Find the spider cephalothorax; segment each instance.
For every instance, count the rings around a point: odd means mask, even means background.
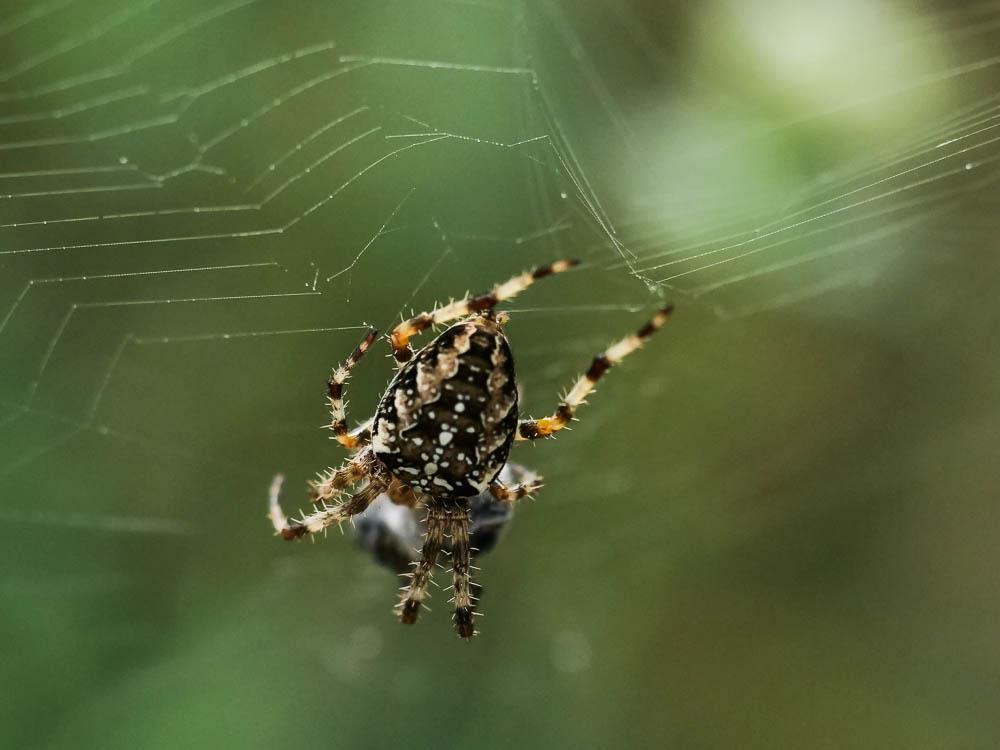
[[[565,428],[603,373],[637,348],[666,321],[672,308],[662,308],[640,331],[617,342],[596,357],[588,370],[573,386],[551,417],[518,421],[515,371],[510,346],[502,330],[508,314],[494,312],[495,305],[520,293],[538,279],[573,268],[578,261],[561,260],[515,277],[484,295],[462,299],[398,324],[388,337],[400,369],[381,398],[375,417],[353,431],[347,431],[343,390],[352,370],[378,337],[371,331],[344,364],[335,369],[327,385],[334,438],[356,455],[343,467],[326,471],[311,483],[313,500],[320,508],[300,519],[287,519],[278,503],[279,481],[272,486],[270,515],[276,531],[289,540],[322,531],[362,512],[383,493],[393,502],[424,513],[422,548],[397,609],[403,623],[414,623],[427,595],[427,586],[442,547],[451,547],[456,632],[465,639],[473,636],[474,599],[470,590],[470,503],[487,490],[499,502],[511,503],[542,487],[537,477],[509,487],[496,479],[506,464],[512,441],[546,438]],[[415,354],[408,339],[431,327],[464,317]],[[339,498],[349,487],[365,479],[367,484],[343,501]]]

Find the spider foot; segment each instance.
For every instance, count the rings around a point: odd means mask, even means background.
[[[308,529],[303,525],[296,521],[291,521],[277,532],[285,541],[292,541],[301,538],[307,534],[308,534]]]
[[[411,625],[416,623],[420,608],[420,603],[414,600],[408,599],[397,606],[398,613],[401,623]]]
[[[473,617],[474,613],[471,606],[463,606],[455,609],[454,616],[454,625],[457,635],[464,639],[471,639],[476,633],[473,622]]]

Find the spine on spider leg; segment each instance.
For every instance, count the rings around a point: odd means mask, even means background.
[[[571,418],[574,409],[594,388],[599,380],[610,368],[619,363],[627,356],[640,348],[644,342],[667,322],[673,310],[673,305],[667,305],[659,310],[639,331],[616,342],[594,358],[586,373],[574,386],[560,405],[560,410],[567,406]]]
[[[420,608],[427,596],[426,590],[443,543],[446,521],[445,517],[438,512],[431,511],[427,520],[427,529],[422,549],[421,558],[415,565],[414,571],[410,575],[410,583],[405,589],[397,609],[401,622],[405,624],[414,624],[417,620]]]
[[[343,398],[344,386],[350,377],[351,371],[369,349],[378,336],[378,331],[372,328],[346,361],[334,370],[327,382],[327,391],[332,420],[329,426],[334,433],[337,440],[346,448],[356,448],[359,442],[358,437],[351,435],[347,429],[346,414],[346,408]]]
[[[292,540],[323,531],[333,525],[339,525],[354,516],[365,511],[368,507],[387,487],[387,482],[378,477],[373,477],[366,486],[349,497],[342,503],[332,506],[324,506],[312,513],[304,515],[299,519],[289,519],[283,528],[278,530],[285,540]]]
[[[568,258],[542,265],[495,286],[490,292],[468,300],[468,307],[470,311],[477,312],[491,309],[500,302],[510,299],[519,294],[537,281],[552,275],[567,271],[579,265],[581,260],[573,258]]]
[[[362,452],[341,469],[331,469],[319,474],[317,478],[309,482],[310,498],[313,503],[325,502],[331,500],[350,486],[361,480],[369,472],[371,464],[370,454]]]
[[[409,343],[410,338],[426,330],[432,326],[454,320],[473,313],[480,313],[490,310],[500,302],[516,296],[540,279],[569,270],[581,262],[576,259],[561,259],[525,272],[495,286],[488,293],[451,302],[434,310],[430,313],[423,313],[402,322],[390,332],[389,337],[394,357],[398,363],[404,363],[410,360],[414,353]]]
[[[456,511],[452,517],[452,554],[454,605],[454,624],[457,634],[464,639],[472,638],[475,633],[473,618],[474,613],[470,588],[470,540],[469,536],[470,514],[468,509]]]
[[[500,502],[513,503],[538,491],[543,487],[541,476],[530,472],[522,483],[511,486],[506,486],[496,481],[490,484],[489,490],[495,499]]]
[[[659,310],[640,330],[612,344],[594,358],[586,373],[577,380],[563,399],[552,416],[537,420],[524,422],[520,425],[518,434],[521,439],[535,439],[548,437],[565,428],[574,418],[576,411],[594,389],[597,383],[609,369],[620,362],[627,356],[641,347],[643,343],[666,323],[673,311],[673,305],[667,305]]]

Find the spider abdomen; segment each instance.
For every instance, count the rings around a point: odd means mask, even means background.
[[[372,449],[389,471],[414,489],[439,498],[468,498],[483,492],[506,463],[517,425],[517,392],[512,355],[505,336],[493,319],[484,315],[450,327],[420,351],[398,372],[380,401],[372,428]]]

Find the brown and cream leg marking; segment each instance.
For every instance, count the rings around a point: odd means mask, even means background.
[[[496,286],[488,293],[455,301],[429,312],[423,313],[401,323],[392,330],[389,337],[395,359],[401,364],[410,360],[414,353],[409,343],[409,339],[433,326],[459,319],[474,313],[490,310],[501,302],[512,298],[526,289],[539,279],[568,270],[579,264],[579,259],[563,259],[534,269],[518,275]]]
[[[576,382],[551,416],[536,420],[522,420],[519,424],[515,439],[520,440],[531,440],[548,437],[565,428],[574,417],[577,409],[594,389],[597,383],[607,370],[641,347],[644,342],[648,338],[667,322],[672,311],[672,306],[666,306],[658,311],[650,321],[639,331],[613,344],[594,358],[587,372]]]
[[[523,483],[510,486],[507,486],[495,479],[489,486],[489,490],[495,499],[501,502],[514,502],[539,490],[544,486],[541,482],[541,476],[533,476],[532,479]]]
[[[454,624],[456,632],[461,638],[469,639],[475,636],[473,600],[470,589],[471,584],[470,573],[470,539],[469,535],[470,519],[470,511],[466,508],[457,510],[451,515],[451,527],[453,582]]]
[[[327,502],[333,499],[347,488],[356,483],[369,474],[374,459],[369,449],[358,454],[340,468],[328,470],[319,474],[316,480],[310,480],[310,497],[313,503]]]
[[[322,531],[335,524],[339,524],[355,515],[364,511],[388,486],[387,480],[378,476],[371,476],[367,485],[340,504],[329,506],[324,503],[320,509],[296,519],[288,519],[281,509],[278,497],[280,492],[281,480],[279,475],[272,484],[270,498],[270,517],[276,532],[286,540],[291,540]]]
[[[354,450],[360,449],[370,444],[371,440],[371,427],[374,419],[370,418],[357,426],[349,432],[349,436],[354,443]]]
[[[371,329],[363,340],[355,349],[346,362],[334,369],[328,381],[328,397],[332,420],[329,427],[334,433],[335,439],[344,447],[348,449],[357,449],[367,442],[370,437],[370,431],[366,434],[364,427],[352,433],[347,430],[346,409],[343,397],[344,387],[350,376],[351,371],[372,345],[378,335],[378,330]]]
[[[397,609],[401,622],[405,624],[414,624],[417,620],[420,608],[427,597],[427,587],[429,583],[444,540],[445,532],[449,524],[449,514],[441,509],[429,509],[427,521],[427,529],[422,548],[420,560],[414,563],[414,571],[408,575],[411,583],[404,587],[402,597]]]

